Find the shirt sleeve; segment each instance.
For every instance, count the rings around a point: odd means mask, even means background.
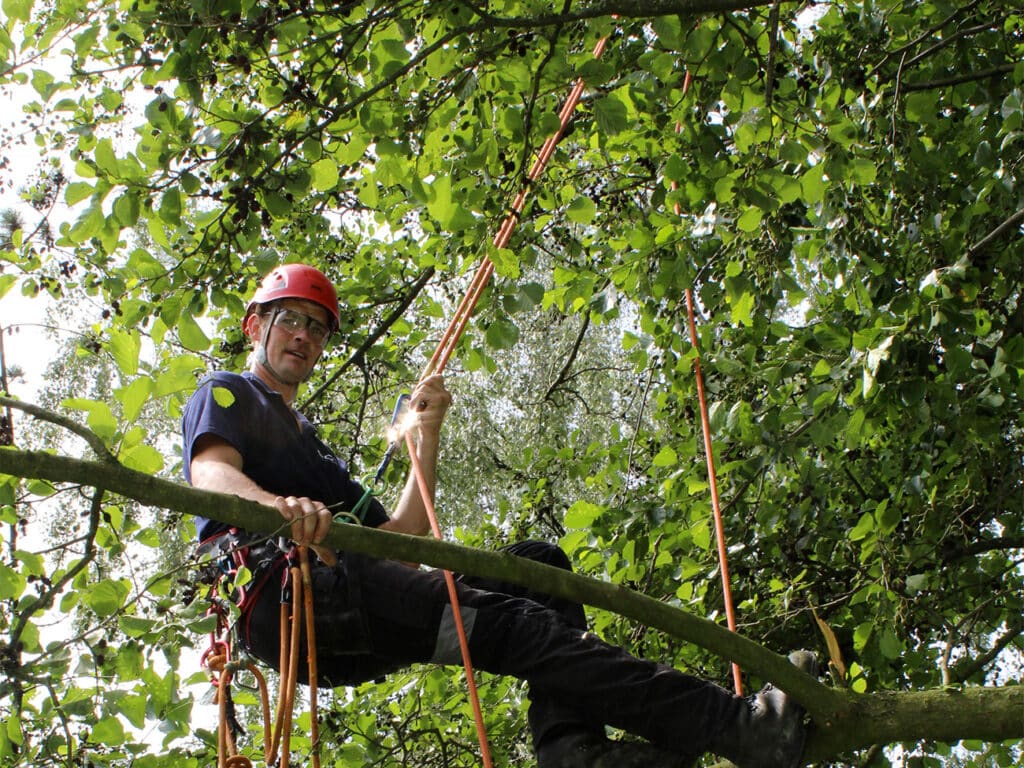
[[[229,377],[212,376],[202,381],[185,406],[182,418],[182,429],[183,471],[186,481],[191,482],[190,466],[196,440],[206,435],[214,435],[224,440],[241,454],[245,453],[248,422],[245,414],[253,411],[247,402],[246,389]]]

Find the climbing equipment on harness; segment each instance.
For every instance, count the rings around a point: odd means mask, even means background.
[[[307,642],[307,665],[310,695],[312,766],[319,768],[318,695],[312,586],[308,548],[267,543],[263,556],[257,556],[252,544],[246,542],[236,529],[218,535],[200,545],[199,552],[216,556],[218,573],[210,589],[210,613],[217,618],[210,635],[210,645],[201,658],[201,664],[208,669],[218,705],[218,768],[252,768],[251,760],[238,752],[236,738],[241,729],[234,717],[234,709],[230,686],[236,673],[247,669],[254,676],[259,690],[263,716],[264,755],[266,764],[288,768],[290,757],[290,738],[295,695],[298,681],[299,643],[303,619]],[[234,577],[250,558],[262,561],[252,588],[238,587],[232,597],[244,618],[267,581],[277,570],[272,564],[283,559],[280,619],[281,649],[279,664],[280,678],[277,707],[272,725],[267,684],[257,665],[250,660],[233,658],[232,635],[234,628],[229,621],[229,610],[225,599],[219,595],[219,580]]]

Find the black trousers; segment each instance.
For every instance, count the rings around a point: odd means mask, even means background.
[[[572,732],[601,734],[605,725],[619,728],[681,755],[696,756],[706,751],[713,736],[746,704],[727,690],[659,663],[634,657],[586,632],[584,611],[580,605],[511,584],[461,576],[456,578],[461,611],[475,668],[496,674],[510,675],[528,682],[531,702],[529,720],[536,751]],[[413,569],[394,562],[345,553],[337,566],[316,565],[313,574],[319,681],[330,686],[359,684],[415,663],[461,664],[447,588],[441,572]],[[275,572],[243,615],[240,637],[249,652],[272,666],[278,664],[281,581]],[[557,546],[530,540],[507,548],[513,554],[568,569],[569,560]]]

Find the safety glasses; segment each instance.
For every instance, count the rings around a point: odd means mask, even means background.
[[[268,313],[273,319],[273,324],[291,332],[296,332],[305,328],[310,339],[319,345],[323,345],[330,334],[330,328],[319,320],[300,312],[289,309],[278,309],[273,312]]]

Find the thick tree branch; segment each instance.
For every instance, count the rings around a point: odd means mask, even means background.
[[[504,553],[480,551],[449,542],[338,523],[323,542],[328,546],[394,560],[423,563],[431,566],[530,586],[543,592],[609,610],[708,649],[740,664],[745,670],[771,680],[792,693],[819,719],[833,718],[846,706],[843,693],[823,686],[788,663],[786,659],[721,626],[622,587]],[[278,531],[282,522],[276,509],[232,496],[207,492],[151,476],[121,466],[73,459],[41,452],[0,449],[0,473],[19,476],[99,486],[147,505],[205,517],[255,531]]]
[[[961,547],[944,548],[943,556],[944,562],[951,562],[978,554],[992,551],[1018,549],[1024,549],[1024,535],[1013,535],[989,539],[981,539]]]
[[[473,10],[491,27],[513,27],[532,28],[562,25],[578,21],[609,17],[644,19],[674,15],[684,16],[717,14],[751,9],[773,4],[777,0],[640,0],[630,3],[623,3],[618,0],[602,0],[580,8],[564,12],[527,17],[504,17],[490,14],[474,5]]]
[[[1003,740],[1019,736],[1019,714],[1024,706],[1024,687],[950,689],[915,692],[883,692],[865,696],[827,688],[788,663],[786,659],[727,629],[629,589],[503,553],[481,551],[442,541],[337,523],[325,542],[329,546],[379,557],[421,562],[434,566],[517,583],[623,615],[710,650],[742,665],[745,670],[775,682],[806,706],[817,726],[808,746],[808,760],[820,759],[873,744],[925,739],[952,741],[964,738]],[[205,517],[256,530],[274,530],[281,524],[277,510],[235,497],[202,491],[111,464],[67,458],[46,453],[0,449],[0,472],[19,477],[31,477],[103,487],[146,504]]]

